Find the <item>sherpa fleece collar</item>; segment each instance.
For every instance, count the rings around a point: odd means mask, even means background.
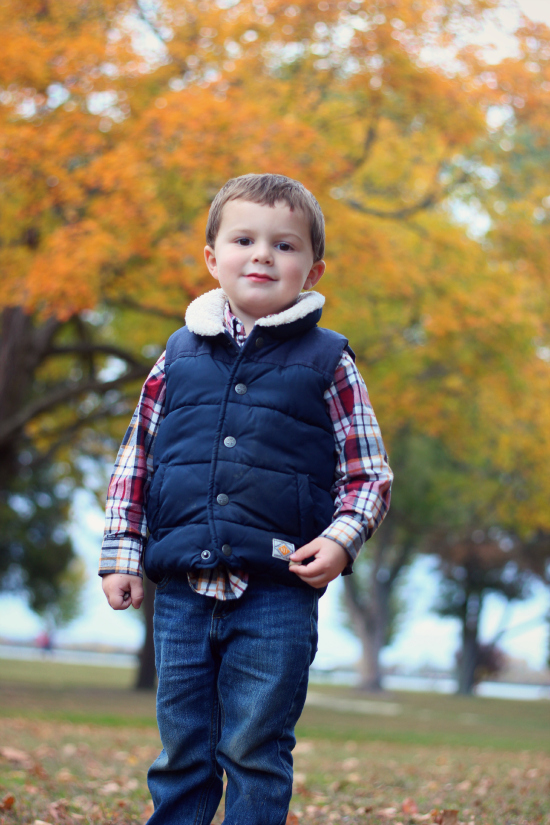
[[[187,309],[185,318],[187,327],[194,333],[203,336],[213,336],[224,332],[224,310],[227,297],[223,290],[219,287],[193,300]],[[295,322],[322,308],[325,302],[324,296],[317,292],[306,292],[299,295],[296,303],[291,307],[283,312],[261,318],[256,321],[256,326],[267,327],[276,327]]]

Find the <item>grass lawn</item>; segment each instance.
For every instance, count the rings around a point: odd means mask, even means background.
[[[468,698],[431,694],[397,693],[383,698],[362,696],[352,689],[314,685],[316,704],[307,705],[299,725],[295,762],[295,789],[289,821],[291,825],[335,822],[366,825],[461,822],[482,825],[550,825],[550,703]],[[129,825],[145,822],[151,810],[145,780],[146,769],[159,750],[152,694],[131,691],[133,672],[123,669],[0,660],[0,824],[67,823],[123,823]],[[377,713],[378,703],[394,714]]]

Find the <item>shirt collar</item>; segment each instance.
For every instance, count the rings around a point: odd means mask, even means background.
[[[224,325],[227,330],[232,336],[237,344],[240,345],[244,344],[247,336],[245,330],[244,325],[237,316],[232,313],[228,299],[227,301],[226,299],[224,309]]]

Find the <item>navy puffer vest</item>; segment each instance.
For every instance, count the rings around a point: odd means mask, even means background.
[[[331,494],[336,460],[333,427],[324,398],[347,340],[336,333],[316,326],[322,310],[316,309],[296,320],[276,326],[255,326],[241,349],[224,329],[213,335],[196,334],[187,326],[175,332],[168,342],[166,358],[167,391],[164,417],[154,447],[154,473],[147,502],[147,519],[150,532],[143,563],[148,576],[156,582],[169,571],[179,573],[223,564],[233,570],[248,570],[294,586],[303,584],[288,568],[286,544],[291,543],[297,549],[319,535],[332,521],[334,506]]]

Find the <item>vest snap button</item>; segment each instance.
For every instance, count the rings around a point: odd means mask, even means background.
[[[244,395],[247,391],[247,387],[246,385],[242,383],[238,383],[235,387],[235,392],[240,395]]]
[[[261,348],[264,344],[264,340],[262,337],[258,337],[255,342],[255,347],[257,348]]]
[[[236,440],[235,438],[231,436],[227,436],[224,440],[224,444],[227,448],[231,448],[235,446],[236,444]]]
[[[223,554],[228,557],[232,554],[232,549],[230,545],[228,544],[224,544],[221,549]]]
[[[218,504],[222,506],[227,505],[229,502],[229,497],[225,494],[219,494],[216,499]]]
[[[211,556],[211,552],[208,550],[203,550],[201,553],[201,558],[204,560],[208,560]]]

